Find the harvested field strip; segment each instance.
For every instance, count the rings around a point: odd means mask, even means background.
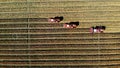
[[[78,55],[70,55],[72,56],[64,55],[59,55],[61,56],[55,55],[54,57],[52,56],[47,56],[43,55],[45,56],[39,55],[35,56],[31,56],[31,60],[113,60],[118,59],[119,60],[120,55],[110,55],[100,56],[98,55],[94,56],[96,55],[91,55],[87,56],[86,54],[86,56]],[[14,60],[12,61],[19,60],[28,60],[28,56],[26,55],[27,56],[23,55],[25,56],[19,56],[21,55],[16,56],[12,55],[8,57],[6,54],[6,56],[4,55],[5,56],[0,56],[1,58],[1,60],[12,60],[10,61]],[[94,58],[93,59],[93,57],[94,57]]]
[[[83,50],[88,49],[94,49],[92,50],[97,49],[119,49],[120,48],[119,44],[120,45],[119,43],[111,44],[102,44],[98,43],[100,44],[33,44],[29,45],[31,49],[29,49],[30,50],[53,50],[58,49],[59,50],[68,49],[72,50],[70,49],[76,50],[74,49],[79,49]],[[6,49],[11,50],[27,50],[29,50],[27,49],[29,48],[28,47],[28,46],[24,44],[22,45],[13,45],[15,44],[11,45],[6,45],[8,44],[4,45],[0,45],[0,49],[3,50],[8,50]]]
[[[46,43],[48,44],[55,43],[53,44],[58,43],[67,43],[65,44],[69,43],[73,43],[76,44],[74,43],[79,44],[79,43],[82,44],[86,44],[83,42],[87,42],[88,43],[89,41],[90,44],[97,43],[104,43],[115,42],[113,43],[117,42],[115,43],[120,42],[120,41],[119,37],[118,39],[113,39],[115,38],[111,39],[29,39],[29,44],[36,43],[36,44],[39,43],[39,44]],[[26,39],[1,39],[0,42],[2,44],[12,44],[15,43],[13,44],[17,43],[15,44],[20,43],[28,43],[28,40]],[[72,42],[73,41],[75,42]]]
[[[53,66],[49,65],[45,66],[32,66],[33,67],[36,68],[34,67],[39,68],[39,67],[44,68],[50,68],[50,67],[54,68],[58,67],[56,68],[62,68],[60,67],[65,68],[71,68],[69,67],[78,68],[88,68],[93,67],[91,68],[103,67],[101,68],[111,67],[116,68],[120,66],[119,64],[115,64],[117,65],[64,65],[60,66],[62,65]],[[12,67],[16,68],[20,67],[19,68],[21,67],[26,68],[31,67],[31,66],[27,65],[29,66],[16,66],[6,65],[2,65],[2,67],[6,67],[7,68],[7,67],[12,68]]]
[[[37,22],[35,21],[42,22],[44,19],[47,23],[47,18],[10,18],[6,19],[0,19],[0,22],[29,22],[27,21],[32,22]]]
[[[39,54],[37,55],[71,55],[69,54],[74,55],[99,55],[100,53],[100,55],[104,54],[102,55],[107,54],[105,55],[114,54],[119,54],[120,50],[119,49],[113,50],[109,49],[111,50],[91,50],[87,49],[89,50],[0,50],[1,51],[0,55],[13,55],[11,54],[15,55],[18,54],[18,55],[22,54],[21,55],[29,54],[27,55],[31,54],[35,55]]]
[[[29,33],[44,33],[55,32],[53,33],[58,32],[89,32],[89,28],[80,28],[74,29],[66,28],[68,29],[64,28],[60,28],[60,30],[58,27],[58,29],[0,29],[0,32],[3,33],[28,33],[28,30],[31,32]]]
[[[73,12],[77,12],[75,10],[83,12],[82,11],[88,12],[86,11],[90,12],[88,11],[119,11],[119,6],[103,6],[105,7],[97,6],[76,6],[75,8],[71,7],[67,7],[66,9],[66,7],[62,7],[56,8],[54,6],[54,11],[57,12],[62,12],[66,11],[71,12],[72,11]],[[23,6],[23,7],[18,6],[20,7],[16,6],[17,7],[9,7],[11,6],[7,7],[0,7],[1,11],[0,9],[0,12],[26,12],[27,11],[27,7]],[[48,12],[48,11],[52,12],[53,11],[53,7],[46,7],[46,9],[41,9],[44,7],[38,7],[40,6],[36,7],[30,7],[30,11],[33,12],[40,12],[38,11],[43,12]],[[80,9],[81,9],[81,10],[80,11]]]
[[[17,45],[26,45],[26,46],[30,46],[30,45],[46,45],[47,44],[47,45],[50,44],[50,45],[54,45],[55,44],[55,45],[62,44],[63,45],[63,43],[29,43],[29,45],[28,45],[28,43],[1,43],[0,45],[16,45],[17,46]],[[93,44],[93,45],[96,44],[96,45],[100,45],[100,44],[107,44],[108,45],[108,44],[120,44],[119,42],[106,42],[106,43],[105,42],[100,42],[99,43],[97,42],[97,43],[95,43],[93,42],[93,43],[64,43],[64,44],[71,44],[74,45],[74,44],[80,44],[80,45],[92,45]],[[28,41],[27,41],[28,42]],[[30,42],[30,41],[29,42]]]
[[[89,61],[59,61],[55,60],[57,61],[46,61],[48,62],[44,61],[31,61],[31,66],[58,66],[62,65],[60,66],[69,65],[75,65],[73,66],[77,65],[119,65],[119,61],[114,60],[110,61],[93,61],[95,62]],[[8,65],[19,66],[28,66],[29,65],[29,61],[18,61],[20,62],[15,61],[11,62],[13,61],[7,61],[5,62],[6,61],[2,62],[1,61],[2,65],[6,65],[10,66]],[[45,63],[46,63],[46,64],[45,65]],[[87,64],[85,64],[85,63],[86,63]]]
[[[104,6],[120,6],[119,3],[120,5],[120,2],[108,2],[110,1],[106,2],[87,2],[83,1],[85,2],[77,1],[62,1],[64,2],[60,1],[62,2],[48,2],[50,3],[46,2],[32,2],[32,4],[31,5],[35,7],[39,6],[42,7],[60,7],[58,6],[63,7],[75,6],[73,7],[78,6],[102,6],[100,7]],[[72,4],[72,5],[71,6],[71,4]]]
[[[19,34],[13,33],[15,34],[0,34],[0,38],[2,39],[3,38],[27,38],[28,35],[31,37],[29,38],[59,38],[64,37],[69,38],[67,37],[72,37],[75,38],[73,37],[84,38],[99,38],[97,37],[104,38],[119,38],[120,34],[120,33],[109,33],[97,34],[83,33],[78,33],[68,34]]]
[[[65,38],[69,37],[73,37],[84,38],[84,37],[87,38],[92,38],[90,37],[95,38],[99,36],[101,38],[107,37],[105,38],[109,37],[107,38],[112,37],[110,38],[114,37],[112,38],[119,37],[120,35],[119,33],[115,33],[114,34],[112,33],[97,34],[88,34],[90,33],[86,34],[88,33],[84,34],[79,34],[81,33],[77,34],[59,34],[61,35],[57,34],[46,34],[48,35],[44,34],[29,34],[30,38],[47,38],[58,37],[56,38],[63,37],[67,37]],[[1,38],[1,34],[0,36]]]

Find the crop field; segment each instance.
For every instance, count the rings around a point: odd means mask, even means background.
[[[120,68],[120,0],[0,0],[0,68]],[[91,26],[97,26],[101,25],[106,26],[106,29],[104,33],[98,34],[100,33],[92,34],[88,31]],[[55,17],[56,16],[64,16],[64,20],[58,24],[49,23],[47,20],[51,17]],[[79,21],[80,25],[76,28],[72,29],[67,28],[63,28],[63,24],[66,23],[74,21]]]

